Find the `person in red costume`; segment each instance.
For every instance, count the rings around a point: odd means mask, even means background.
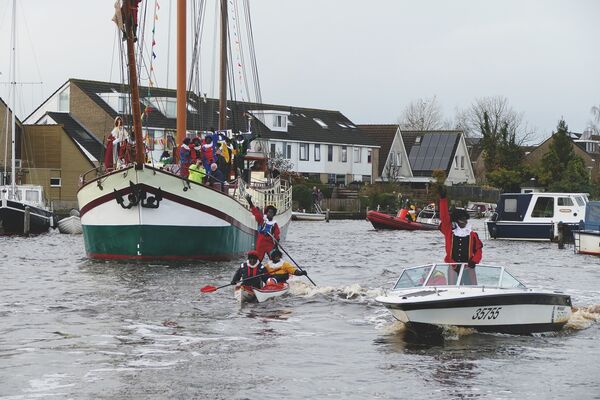
[[[258,233],[256,241],[256,249],[260,261],[263,260],[265,253],[270,253],[276,246],[276,242],[278,242],[280,237],[280,230],[278,225],[274,218],[278,209],[271,205],[266,206],[264,215],[253,203],[250,195],[246,195],[246,199],[255,218],[258,224]]]
[[[444,259],[445,263],[467,263],[461,280],[461,284],[473,285],[477,284],[475,268],[482,258],[482,251],[483,245],[476,232],[473,231],[468,221],[469,217],[468,213],[463,209],[455,209],[451,216],[448,208],[448,204],[446,188],[441,184],[438,188],[439,195],[440,225],[440,231],[444,234],[446,255]],[[449,268],[448,274],[449,284],[455,284],[460,266],[456,265]]]

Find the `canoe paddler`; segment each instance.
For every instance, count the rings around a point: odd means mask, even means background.
[[[254,250],[250,250],[247,255],[247,261],[241,264],[234,275],[231,281],[231,284],[235,284],[244,279],[243,285],[247,286],[251,286],[255,288],[262,288],[268,276],[267,270],[258,259],[258,253]]]
[[[270,275],[270,279],[275,279],[277,283],[287,282],[290,275],[301,276],[306,276],[307,272],[304,270],[300,270],[290,263],[282,259],[282,252],[278,249],[274,249],[270,254],[271,261],[265,264],[265,267]]]
[[[266,254],[267,254],[275,248],[275,244],[272,237],[274,237],[276,241],[279,241],[280,235],[280,230],[278,225],[274,218],[278,210],[272,205],[265,206],[264,215],[252,202],[250,195],[246,195],[246,199],[250,207],[250,209],[258,224],[258,229],[257,227],[258,234],[256,240],[256,250],[258,254],[258,258],[261,262]]]

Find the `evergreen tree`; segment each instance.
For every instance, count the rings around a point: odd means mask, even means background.
[[[590,188],[589,174],[581,157],[577,156],[574,151],[572,142],[568,134],[568,127],[565,121],[561,119],[558,124],[557,131],[553,134],[551,142],[549,146],[549,150],[542,158],[542,163],[538,169],[538,180],[552,191],[583,192],[588,192]]]

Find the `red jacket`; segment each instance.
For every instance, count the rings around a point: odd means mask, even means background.
[[[448,202],[447,198],[441,198],[439,202],[440,216],[441,223],[440,224],[440,231],[445,235],[445,243],[446,255],[444,259],[445,263],[453,263],[456,261],[452,259],[453,237],[452,224],[448,207]],[[471,230],[469,244],[469,262],[477,264],[482,260],[482,249],[483,245],[476,232],[472,231]]]
[[[269,233],[279,242],[280,236],[280,230],[278,224],[273,220],[271,224],[266,224],[264,215],[257,207],[253,207],[251,211],[255,218],[258,224],[258,233],[256,241],[256,249],[259,254],[259,261],[263,259],[265,254],[270,252],[275,247],[275,243]]]

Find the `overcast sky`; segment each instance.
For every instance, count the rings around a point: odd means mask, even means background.
[[[356,123],[395,123],[406,105],[419,98],[437,97],[447,119],[453,119],[457,109],[467,108],[477,97],[504,95],[516,111],[524,113],[524,119],[540,140],[549,136],[562,116],[571,130],[582,132],[591,119],[590,107],[600,104],[600,0],[496,0],[411,1],[405,0],[250,0],[263,101],[270,103],[339,110]],[[111,20],[114,0],[18,0],[18,80],[28,82],[44,81],[42,85],[24,85],[17,109],[20,117],[24,117],[69,78],[120,81],[114,60],[115,29]],[[175,0],[159,0],[155,70],[159,86],[165,86],[168,54],[174,59],[176,48],[168,49],[169,2],[175,18]],[[0,81],[8,81],[11,0],[0,0]],[[0,97],[7,99],[7,85],[0,85]],[[170,66],[170,87],[174,84],[174,69]],[[154,7],[155,0],[148,0],[149,7]]]

